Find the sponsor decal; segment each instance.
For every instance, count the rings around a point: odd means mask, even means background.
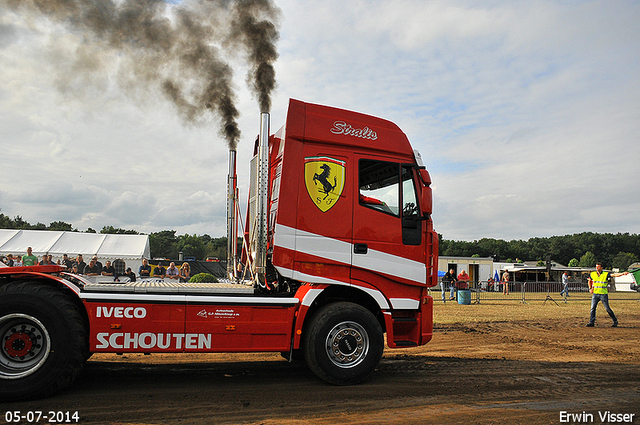
[[[197,313],[197,316],[205,318],[235,318],[240,316],[241,314],[232,309],[217,309],[214,311],[207,311],[205,308]]]
[[[351,125],[343,121],[335,121],[333,127],[329,130],[334,134],[338,135],[342,134],[365,139],[373,140],[377,140],[377,133],[373,130],[365,126],[365,127],[360,129],[352,127]]]
[[[96,312],[96,317],[115,318],[134,318],[138,319],[145,318],[147,313],[145,308],[141,307],[112,307],[98,306]]]
[[[304,160],[305,183],[309,196],[316,206],[323,212],[325,212],[332,208],[338,201],[343,191],[345,178],[346,162],[341,160],[328,157],[309,157]]]
[[[95,349],[165,349],[169,350],[180,349],[211,349],[211,334],[199,334],[193,333],[181,334],[159,333],[144,332],[142,333],[113,333],[103,332],[96,335],[98,342]]]

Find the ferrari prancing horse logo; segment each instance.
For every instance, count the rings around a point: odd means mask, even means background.
[[[304,159],[305,173],[305,182],[307,190],[313,202],[322,212],[326,212],[336,204],[344,188],[345,171],[347,162],[329,157],[309,157]]]

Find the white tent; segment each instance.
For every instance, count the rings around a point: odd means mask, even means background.
[[[74,259],[77,254],[82,254],[87,264],[92,256],[96,255],[103,264],[107,260],[114,261],[118,259],[122,260],[136,272],[141,263],[143,258],[150,258],[149,235],[102,234],[56,231],[22,230],[0,229],[0,254],[5,256],[10,253],[14,255],[26,255],[27,247],[32,247],[33,254],[39,257],[45,254],[51,254],[54,260],[61,259],[63,254],[68,254],[70,259]]]

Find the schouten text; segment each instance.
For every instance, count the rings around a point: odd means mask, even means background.
[[[149,332],[137,333],[115,333],[101,332],[96,335],[98,342],[95,349],[163,349],[170,350],[175,349],[179,350],[184,348],[188,350],[193,349],[199,350],[211,348],[211,342],[212,338],[211,334],[202,334],[190,333],[184,334],[176,333],[172,334],[168,333],[153,333]]]

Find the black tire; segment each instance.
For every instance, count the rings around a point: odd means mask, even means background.
[[[330,383],[338,385],[351,385],[359,383],[368,378],[378,365],[382,356],[384,348],[384,342],[382,329],[375,317],[369,310],[357,304],[346,302],[337,302],[323,307],[315,314],[305,331],[303,342],[305,359],[309,368],[320,378]]]
[[[36,282],[9,283],[0,288],[0,401],[22,400],[47,397],[62,390],[70,385],[82,368],[88,355],[88,340],[86,323],[78,308],[61,290]]]

